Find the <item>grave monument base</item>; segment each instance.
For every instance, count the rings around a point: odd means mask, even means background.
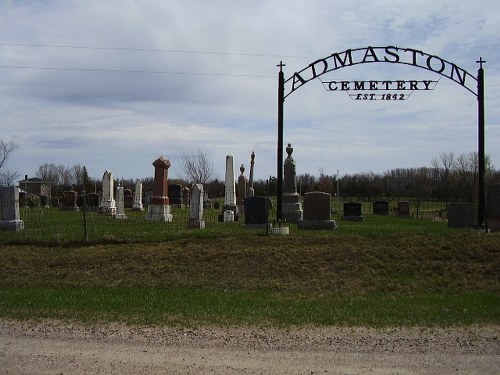
[[[333,220],[300,220],[298,223],[298,228],[303,229],[336,229],[337,226],[335,221]]]
[[[146,216],[147,221],[148,220],[155,221],[172,222],[173,220],[173,216],[170,212],[170,206],[168,205],[149,205],[148,208],[148,212]]]
[[[22,220],[1,220],[0,223],[0,231],[20,231],[24,230],[24,221]]]
[[[271,229],[271,233],[273,234],[280,235],[289,235],[289,227],[285,226],[280,226],[282,227],[274,227]]]
[[[190,219],[188,222],[188,223],[187,227],[191,229],[205,229],[205,222],[204,220]]]

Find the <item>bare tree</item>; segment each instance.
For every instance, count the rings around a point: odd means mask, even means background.
[[[183,170],[185,175],[185,179],[189,180],[193,183],[200,183],[205,184],[214,179],[215,175],[213,164],[209,157],[205,152],[198,148],[198,150],[194,153],[184,153],[182,156],[182,160]]]
[[[445,200],[447,206],[450,197],[450,186],[453,169],[456,162],[456,158],[454,152],[445,152],[439,154],[438,158],[433,158],[431,162],[432,166],[438,171],[439,178],[442,185],[443,193]]]
[[[12,171],[4,168],[6,163],[10,156],[15,150],[19,148],[17,144],[13,142],[5,142],[0,139],[0,184],[10,185],[18,176],[17,172]]]
[[[3,169],[0,173],[0,185],[5,185],[9,186],[12,185],[19,176],[19,174],[15,171],[13,171],[9,169]]]

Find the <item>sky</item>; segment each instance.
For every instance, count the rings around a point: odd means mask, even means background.
[[[182,155],[203,151],[212,160],[218,179],[224,179],[226,155],[233,155],[236,177],[242,163],[249,174],[251,152],[256,152],[254,179],[264,179],[277,174],[277,79],[281,60],[286,80],[317,60],[345,50],[373,46],[393,46],[416,49],[451,62],[475,76],[479,67],[476,62],[481,56],[485,61],[485,148],[495,168],[500,169],[500,40],[499,36],[500,6],[497,0],[402,0],[307,0],[239,0],[0,0],[0,139],[20,146],[8,159],[7,168],[32,178],[41,164],[85,165],[91,177],[101,178],[105,170],[111,170],[115,178],[144,178],[154,176],[153,161],[162,155],[170,160],[169,178],[183,177]],[[391,169],[430,166],[432,159],[445,152],[461,154],[477,151],[477,99],[473,94],[449,79],[431,71],[401,64],[363,64],[333,71],[308,82],[286,98],[284,106],[284,144],[292,144],[297,173],[340,175],[368,172],[381,173]],[[415,91],[404,101],[355,101],[346,92],[326,91],[320,80],[390,80],[439,80],[432,91]]]

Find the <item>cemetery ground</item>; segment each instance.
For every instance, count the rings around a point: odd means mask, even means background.
[[[206,230],[187,229],[182,210],[173,210],[174,223],[145,222],[143,213],[127,212],[129,220],[117,220],[87,211],[87,242],[83,241],[82,212],[67,212],[54,209],[33,209],[22,212],[26,230],[18,233],[0,233],[0,367],[16,372],[65,372],[138,373],[146,368],[155,373],[169,368],[173,373],[316,373],[455,373],[498,373],[500,304],[499,292],[500,236],[496,233],[482,234],[468,230],[449,229],[443,221],[368,215],[363,222],[339,222],[335,231],[304,231],[291,224],[289,236],[266,235],[266,231],[241,228],[241,223],[222,223],[208,219]]]

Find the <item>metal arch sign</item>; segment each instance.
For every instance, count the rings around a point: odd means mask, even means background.
[[[283,69],[285,65],[282,61],[278,66],[280,70],[278,76],[278,114],[277,181],[277,219],[281,224],[282,216],[283,170],[283,126],[285,98],[310,81],[332,71],[362,64],[378,63],[401,64],[424,69],[450,79],[470,92],[477,98],[478,105],[478,200],[476,228],[487,231],[486,215],[485,172],[484,130],[485,126],[484,111],[484,72],[483,65],[486,61],[481,58],[477,61],[479,68],[476,77],[457,65],[436,55],[429,54],[413,48],[400,48],[395,46],[377,47],[368,46],[364,48],[348,49],[342,52],[335,53],[315,61],[285,80]],[[410,81],[409,86],[417,84]],[[362,85],[358,82],[358,87]]]

